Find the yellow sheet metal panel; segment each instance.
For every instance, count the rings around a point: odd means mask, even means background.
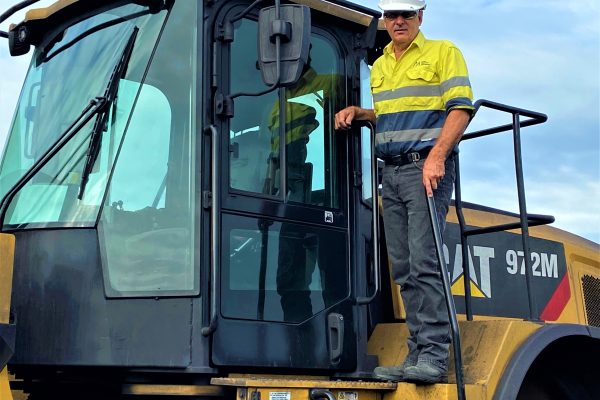
[[[465,383],[479,387],[481,389],[471,389],[478,393],[485,393],[491,397],[506,366],[515,352],[532,334],[543,326],[542,324],[515,320],[485,320],[483,321],[460,321],[461,343],[463,351],[463,362]],[[409,334],[405,324],[398,323],[396,324],[379,324],[375,329],[368,343],[368,354],[378,355],[380,366],[400,365],[407,355],[406,339]],[[450,354],[448,378],[450,383],[455,382],[453,354],[451,349]]]
[[[225,393],[222,388],[218,386],[204,385],[171,385],[149,384],[125,384],[122,388],[122,393],[129,395],[141,395],[164,396],[208,396],[210,397],[221,396]]]
[[[308,6],[313,9],[326,13],[330,15],[342,18],[368,27],[374,17],[347,8],[340,5],[321,0],[292,0],[292,2],[299,4]]]
[[[0,399],[3,400],[11,400],[13,399],[9,385],[8,377],[8,373],[5,367],[4,370],[0,371]]]
[[[309,379],[309,377],[305,377],[298,379],[293,376],[274,376],[270,378],[251,376],[237,376],[235,377],[215,378],[211,379],[211,384],[215,385],[245,387],[266,388],[306,388],[310,389],[314,388],[335,389],[378,390],[393,390],[397,387],[395,383],[387,382],[344,381],[336,380],[332,381],[318,377],[315,379]]]
[[[47,7],[43,8],[32,9],[26,12],[24,20],[25,22],[35,20],[39,20],[47,18],[51,15],[60,10],[70,5],[79,1],[80,0],[60,0]]]
[[[408,352],[406,342],[408,335],[408,330],[406,324],[402,323],[396,323],[394,324],[379,324],[377,325],[368,342],[367,349],[368,354],[374,355],[378,356],[379,362],[379,366],[389,366],[400,365],[404,360]]]
[[[310,400],[311,389],[324,389],[323,387],[305,388],[298,388],[286,386],[284,387],[275,387],[271,388],[259,387],[250,387],[238,388],[237,393],[237,400],[252,400],[258,392],[260,400]],[[336,400],[383,400],[383,391],[350,389],[325,389],[330,391]]]
[[[577,319],[580,324],[595,326],[600,328],[600,304],[597,303],[600,296],[600,262],[587,258],[577,257],[572,260],[571,264],[573,271],[573,294],[571,298],[575,311],[571,314],[564,312],[558,322],[568,321],[571,319]]]
[[[387,393],[383,396],[383,400],[457,400],[457,389],[455,384],[418,385],[407,383],[400,383],[396,391],[391,393]],[[488,398],[486,394],[485,387],[477,385],[465,385],[466,398],[469,400],[483,400]]]
[[[0,234],[0,323],[6,324],[9,322],[12,287],[13,268],[14,256],[15,239],[14,235],[6,234]]]

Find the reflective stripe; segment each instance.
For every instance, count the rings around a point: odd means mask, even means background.
[[[469,86],[470,88],[470,81],[468,77],[462,77],[458,76],[460,77],[454,77],[443,82],[440,85],[444,93],[445,92],[446,92],[450,89],[456,87],[465,86]]]
[[[389,90],[373,94],[373,101],[376,103],[381,101],[392,100],[401,98],[406,97],[418,97],[439,96],[441,95],[440,86],[438,85],[434,85],[432,86],[412,86]]]
[[[392,131],[377,133],[375,143],[378,144],[382,144],[388,142],[410,142],[427,140],[436,139],[438,138],[442,130],[441,128],[434,128],[432,129],[418,129],[412,130]]]
[[[377,119],[376,124],[376,133],[389,131],[408,130],[428,128],[441,128],[445,122],[446,114],[446,110],[423,110],[421,111],[408,111],[385,114],[380,115]]]

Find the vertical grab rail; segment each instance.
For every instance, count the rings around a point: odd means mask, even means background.
[[[209,336],[217,329],[218,313],[219,312],[218,303],[217,290],[219,286],[218,275],[218,268],[220,249],[220,203],[219,180],[221,176],[220,171],[220,165],[221,161],[220,156],[219,133],[214,125],[210,125],[204,129],[204,134],[210,134],[211,140],[211,157],[212,159],[211,172],[211,261],[210,277],[211,287],[210,300],[211,298],[209,324],[201,328],[201,334],[204,336]]]
[[[456,153],[455,160],[455,207],[460,230],[461,250],[463,273],[465,300],[465,312],[467,321],[473,321],[473,316],[471,300],[471,287],[470,264],[468,263],[469,257],[466,229],[466,225],[462,209],[462,201],[460,177],[460,168],[459,155]]]
[[[452,339],[454,358],[456,380],[458,400],[466,400],[463,368],[460,335],[453,296],[451,290],[451,285],[447,268],[443,256],[443,242],[436,208],[434,198],[427,195],[428,209],[433,232],[440,272],[442,279],[445,297],[450,323]]]
[[[373,261],[374,285],[375,286],[372,295],[365,297],[358,297],[356,300],[356,304],[363,305],[371,303],[380,292],[381,284],[380,258],[379,249],[379,213],[378,190],[378,181],[377,158],[375,154],[375,129],[372,123],[368,121],[357,121],[357,126],[362,127],[367,127],[371,132],[370,148],[371,156],[371,179],[372,201],[372,215],[373,221],[372,225]]]

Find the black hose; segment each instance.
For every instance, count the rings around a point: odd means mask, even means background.
[[[11,7],[6,11],[2,14],[0,16],[0,23],[4,22],[4,21],[18,11],[31,5],[39,1],[40,0],[26,0]]]

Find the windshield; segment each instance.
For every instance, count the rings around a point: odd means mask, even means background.
[[[195,24],[203,19],[198,2],[184,0],[171,3],[170,9],[151,14],[141,6],[129,5],[94,16],[71,27],[50,44],[35,53],[22,93],[0,170],[0,196],[4,196],[22,176],[25,183],[16,193],[6,209],[3,230],[66,228],[93,228],[96,232],[106,295],[110,297],[182,296],[199,293],[199,259],[195,226],[200,224],[196,211],[197,180],[201,174],[200,163],[196,156],[198,71],[202,69],[198,53],[199,34]],[[107,96],[97,102],[109,105],[100,110],[88,106],[95,98]]]
[[[21,199],[10,206],[4,224],[21,226],[28,223],[75,222],[82,227],[95,224],[110,170],[145,71],[167,13],[150,14],[144,6],[128,5],[96,15],[68,28],[43,48],[38,48],[34,54],[19,101],[0,170],[0,199],[25,173],[68,129],[74,123],[91,100],[104,95],[110,77],[134,29],[139,30],[124,78],[119,83],[119,97],[109,113],[109,118],[101,143],[104,149],[94,166],[83,201],[77,202],[72,197],[73,186],[79,186],[86,157],[90,135],[96,118],[91,118],[43,169],[30,180],[17,196]],[[69,202],[74,203],[69,207],[64,206]]]

